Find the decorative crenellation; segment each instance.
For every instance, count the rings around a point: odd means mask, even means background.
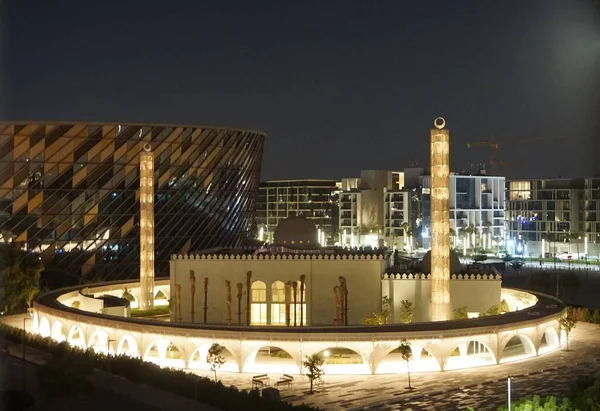
[[[431,280],[431,274],[419,273],[385,273],[382,275],[382,279],[412,280]],[[451,280],[489,280],[500,281],[501,277],[498,273],[497,275],[491,274],[452,274],[450,277]]]
[[[190,254],[180,255],[173,254],[170,260],[376,260],[381,261],[385,260],[385,256],[380,254],[362,255],[357,254],[355,255],[338,255],[322,254],[318,255],[312,254],[266,254],[262,255],[234,254]]]

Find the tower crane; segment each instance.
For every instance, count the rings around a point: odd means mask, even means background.
[[[468,148],[485,147],[489,147],[489,160],[490,168],[498,166],[503,167],[507,166],[505,162],[496,158],[496,152],[502,145],[506,145],[531,142],[543,140],[540,138],[529,138],[527,139],[523,138],[521,139],[515,139],[499,142],[493,139],[470,142],[467,142],[466,144]]]

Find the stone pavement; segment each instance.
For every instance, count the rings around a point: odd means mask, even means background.
[[[559,350],[533,358],[500,365],[461,370],[431,373],[411,373],[411,380],[414,391],[406,391],[407,379],[405,374],[346,376],[325,375],[323,386],[318,393],[311,395],[304,394],[308,389],[308,378],[296,375],[293,389],[280,391],[282,399],[295,404],[303,403],[317,406],[327,410],[350,409],[407,410],[445,410],[464,409],[469,405],[478,410],[493,410],[507,401],[507,376],[512,375],[512,399],[535,394],[546,395],[562,395],[567,393],[570,385],[578,375],[600,373],[600,327],[580,322],[570,336],[569,352]],[[249,389],[251,385],[251,374],[223,373],[218,376],[225,385],[234,385],[241,389]],[[280,375],[270,374],[271,381],[276,381]],[[209,372],[197,372],[197,374],[211,377]]]

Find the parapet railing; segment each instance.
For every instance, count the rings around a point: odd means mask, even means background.
[[[35,310],[50,315],[68,317],[72,320],[87,323],[94,323],[109,327],[130,329],[136,325],[148,333],[165,333],[189,335],[195,331],[202,334],[207,333],[214,336],[218,334],[228,338],[241,338],[240,333],[247,334],[244,338],[255,336],[262,338],[286,339],[295,338],[303,339],[324,338],[328,334],[345,334],[344,338],[365,339],[397,338],[395,334],[406,334],[406,337],[427,338],[442,338],[446,336],[469,335],[486,333],[534,325],[545,319],[552,320],[563,314],[566,309],[565,304],[557,298],[543,294],[530,292],[538,298],[537,304],[519,311],[465,320],[456,320],[373,326],[354,325],[346,326],[315,326],[293,327],[259,326],[182,323],[159,323],[155,321],[136,318],[119,317],[83,311],[63,305],[57,300],[61,295],[84,288],[79,286],[52,291],[39,296],[34,303]],[[133,285],[137,283],[126,280],[87,286],[92,288],[110,285]],[[529,291],[515,290],[525,292]]]

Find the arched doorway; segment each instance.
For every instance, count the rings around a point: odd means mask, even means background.
[[[53,324],[51,332],[51,338],[56,341],[58,342],[62,342],[66,340],[66,337],[63,332],[63,325],[61,321],[57,320]]]
[[[271,287],[271,324],[276,325],[286,325],[286,316],[285,293],[285,284],[281,281],[275,281]]]
[[[212,344],[204,344],[195,350],[190,357],[188,364],[188,369],[201,370],[209,370],[210,366],[206,360],[207,360],[208,351]],[[233,355],[226,347],[223,351],[222,355],[225,362],[219,369],[219,371],[239,372],[239,369],[236,358]]]
[[[538,351],[539,354],[543,354],[553,350],[559,348],[560,346],[559,336],[557,332],[554,328],[551,327],[546,329],[541,339],[540,344]]]
[[[95,352],[107,354],[109,350],[109,336],[105,331],[98,329],[93,332],[91,336],[87,347],[93,349]]]
[[[319,352],[323,357],[325,361],[324,368],[325,374],[371,374],[369,366],[360,354],[353,350],[343,347],[331,347]]]
[[[124,355],[132,357],[139,357],[139,354],[137,344],[134,338],[130,335],[124,335],[121,339],[117,347],[117,355]]]
[[[185,368],[185,361],[182,351],[170,341],[166,339],[162,339],[153,342],[147,349],[143,359],[145,361],[152,362],[160,366],[176,368]]]
[[[447,360],[445,365],[444,370],[449,370],[484,366],[497,364],[494,354],[488,346],[477,340],[472,340],[467,342],[462,343],[455,349]]]
[[[522,359],[531,357],[536,355],[535,347],[532,341],[526,336],[522,334],[517,334],[508,340],[503,349],[501,353],[501,358],[500,363],[515,361]]]
[[[243,369],[244,372],[252,372],[284,374],[298,374],[299,372],[298,366],[292,355],[286,350],[276,346],[264,346],[257,349],[249,355]]]
[[[78,348],[85,350],[86,349],[85,338],[83,331],[79,325],[73,325],[71,329],[67,338],[67,342],[71,345]]]
[[[375,371],[376,374],[382,374],[403,373],[407,371],[407,366],[409,366],[411,372],[420,372],[439,371],[440,367],[437,359],[426,349],[415,345],[411,345],[412,353],[412,357],[407,365],[400,353],[399,346],[388,352],[380,362]]]
[[[262,281],[254,281],[251,286],[251,325],[262,325],[267,324],[267,309],[266,284]]]
[[[39,327],[39,335],[42,337],[50,337],[51,333],[51,329],[49,321],[47,317],[43,316],[42,316],[40,320]]]
[[[163,291],[159,290],[155,293],[154,300],[154,305],[157,306],[164,306],[169,305],[168,297],[166,295]]]

